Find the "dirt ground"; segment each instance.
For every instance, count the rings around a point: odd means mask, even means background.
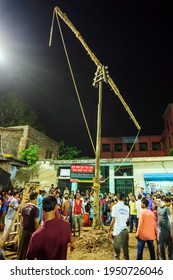
[[[106,229],[102,230],[94,230],[93,228],[89,227],[83,227],[82,229],[81,236],[79,237],[73,237],[75,247],[74,251],[70,252],[69,248],[68,251],[68,255],[67,259],[70,260],[113,260],[114,258],[113,239],[112,242],[110,241],[106,238],[109,226],[104,228]],[[135,232],[131,233],[129,233],[129,255],[131,260],[135,260],[136,259],[137,249],[137,241],[135,237]],[[149,254],[147,246],[145,246],[143,254],[143,259],[145,260],[149,260]],[[123,254],[121,254],[121,259],[123,259]]]
[[[113,239],[112,242],[110,241],[106,238],[108,230],[109,227],[105,227],[104,230],[95,230],[91,227],[83,227],[82,230],[81,235],[82,236],[78,237],[78,232],[76,237],[73,237],[73,241],[75,246],[75,248],[71,253],[69,247],[68,249],[67,260],[113,260],[114,258]],[[136,259],[137,249],[137,241],[135,238],[135,232],[131,233],[129,233],[129,255],[131,260],[135,260]],[[14,252],[5,251],[6,259],[16,259],[15,252],[13,253]],[[145,246],[143,255],[143,259],[146,260],[150,260],[147,246]],[[123,255],[121,253],[121,259],[123,259]],[[0,232],[0,235],[2,235],[2,232]],[[12,256],[9,255],[12,254]]]

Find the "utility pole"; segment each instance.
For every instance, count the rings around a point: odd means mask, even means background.
[[[100,157],[101,137],[101,131],[102,105],[102,94],[103,82],[107,83],[108,81],[108,74],[107,67],[103,66],[98,66],[97,69],[93,83],[93,86],[99,89],[98,105],[97,118],[97,126],[96,145],[95,165],[95,177],[93,181],[94,198],[93,213],[93,227],[96,228],[100,227],[101,223],[100,210],[100,201],[99,197],[100,191]]]

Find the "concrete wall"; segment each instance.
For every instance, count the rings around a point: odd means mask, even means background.
[[[40,188],[44,188],[45,189],[51,186],[51,184],[57,185],[57,173],[56,166],[49,161],[41,161],[37,163],[36,167],[29,169],[28,170],[24,168],[23,170],[18,170],[16,177],[15,184],[17,185],[24,186],[29,183],[38,183],[40,184]]]
[[[55,159],[58,157],[59,153],[59,143],[40,132],[26,125],[27,126],[20,126],[4,128],[0,128],[0,133],[2,148],[4,154],[12,154],[12,156],[18,158],[20,154],[20,152],[27,148],[31,145],[37,144],[39,147],[39,160],[44,160],[48,154],[48,153],[51,154],[51,159]]]
[[[15,157],[18,157],[18,153],[20,144],[20,140],[22,137],[24,129],[20,128],[13,129],[11,128],[0,128],[0,135],[1,139],[2,151],[0,151],[4,153],[5,154],[12,154],[14,158]]]
[[[129,159],[123,164],[126,165],[128,164],[133,165],[133,169],[134,187],[136,196],[139,192],[139,188],[145,186],[144,174],[149,173],[173,173],[173,157],[151,157],[149,158],[137,158]],[[53,184],[57,185],[57,172],[58,166],[62,166],[64,165],[67,169],[72,164],[91,164],[91,165],[95,164],[95,159],[91,160],[86,160],[56,161],[43,161],[37,162],[40,166],[37,172],[33,173],[29,180],[31,182],[39,182],[43,187],[50,186],[53,182]],[[109,188],[110,192],[114,192],[114,179],[116,178],[114,172],[114,167],[122,163],[122,159],[104,159],[99,163],[103,166],[109,166]]]

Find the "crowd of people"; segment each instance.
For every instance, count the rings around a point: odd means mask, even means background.
[[[125,198],[125,195],[121,194],[117,194],[118,202],[113,206],[112,213],[112,219],[109,230],[108,235],[109,239],[113,229],[114,245],[115,255],[115,259],[120,259],[120,254],[122,248],[123,251],[124,259],[129,260],[129,233],[136,232],[137,246],[137,253],[136,260],[143,260],[143,251],[146,242],[147,244],[150,255],[150,260],[167,260],[165,259],[173,260],[173,197],[171,193],[165,194],[161,191],[157,191],[153,194],[144,192],[144,188],[141,188],[140,192],[138,195],[137,200],[135,195],[131,193]]]
[[[30,188],[28,197],[21,210],[21,225],[20,242],[17,254],[17,260],[32,259],[67,259],[67,247],[70,246],[70,250],[74,250],[73,236],[81,236],[82,223],[86,222],[88,227],[93,225],[93,215],[94,195],[92,191],[88,190],[84,193],[78,190],[76,192],[70,191],[67,186],[63,191],[52,184],[48,192],[41,190],[37,193],[33,186]],[[113,237],[114,241],[115,259],[120,259],[121,250],[123,250],[123,259],[129,259],[129,233],[135,232],[137,240],[137,254],[136,259],[140,260],[143,259],[143,252],[145,243],[147,243],[150,255],[150,259],[173,260],[173,195],[161,192],[149,193],[145,193],[142,187],[137,197],[132,193],[127,195],[120,193],[116,195],[112,193],[100,193],[99,198],[100,222],[100,227],[109,226],[107,237],[109,239]],[[22,193],[14,189],[13,193],[10,191],[0,193],[0,226],[3,233],[3,239],[6,235],[10,225],[22,200]],[[85,217],[89,218],[85,221]]]

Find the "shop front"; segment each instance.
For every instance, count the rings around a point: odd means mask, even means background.
[[[151,173],[153,174],[147,173],[149,174],[144,174],[145,191],[149,193],[157,191],[161,191],[165,193],[173,193],[173,173]]]

